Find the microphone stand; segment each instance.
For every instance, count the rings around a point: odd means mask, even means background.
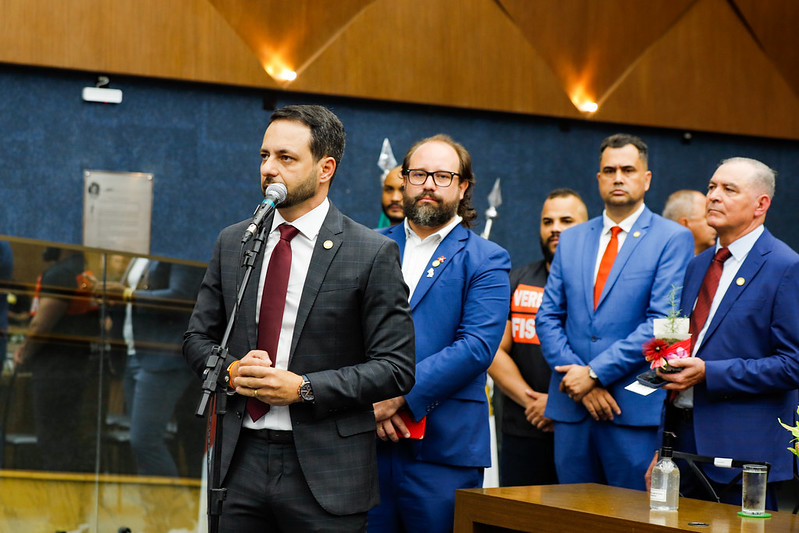
[[[239,289],[234,307],[229,317],[226,329],[220,344],[213,347],[211,354],[206,362],[206,367],[203,373],[203,394],[198,405],[195,415],[204,418],[211,394],[216,392],[215,401],[216,424],[213,446],[209,447],[210,461],[208,480],[208,507],[209,533],[217,533],[219,529],[219,523],[226,494],[226,489],[221,487],[221,446],[223,434],[223,417],[226,412],[228,392],[217,384],[220,374],[227,369],[228,348],[229,338],[236,320],[240,305],[254,268],[255,262],[265,241],[266,228],[270,224],[262,223],[254,240],[251,250],[244,253],[242,264],[245,268],[242,283]]]

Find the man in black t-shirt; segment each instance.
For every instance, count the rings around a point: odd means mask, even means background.
[[[40,457],[36,464],[37,469],[52,471],[91,472],[95,470],[97,423],[97,401],[100,360],[91,345],[100,338],[100,319],[98,303],[93,294],[95,277],[88,268],[83,254],[79,250],[50,248],[45,255],[45,260],[54,259],[59,260],[44,271],[37,281],[31,308],[31,320],[27,328],[25,341],[18,348],[14,357],[15,365],[30,370],[32,411]]]
[[[542,355],[535,327],[535,317],[542,298],[550,265],[554,256],[560,233],[567,228],[587,220],[587,210],[580,196],[570,189],[556,189],[549,194],[542,208],[540,224],[540,243],[544,259],[512,270],[509,275],[512,293],[509,317],[501,344],[488,372],[502,393],[502,418],[501,422],[502,444],[500,451],[500,482],[501,486],[557,484],[553,452],[552,421],[544,416],[551,370]]]

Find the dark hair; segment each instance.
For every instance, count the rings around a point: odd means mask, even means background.
[[[648,148],[645,142],[638,137],[630,134],[618,133],[605,138],[600,145],[600,162],[602,154],[606,148],[621,148],[629,144],[633,145],[638,150],[639,156],[642,162],[647,166],[648,154]]]
[[[346,142],[346,134],[342,123],[334,113],[325,107],[316,105],[291,105],[275,110],[270,117],[270,123],[279,120],[287,120],[299,122],[307,126],[311,132],[310,152],[316,161],[329,156],[334,158],[337,169],[343,156]]]
[[[569,188],[558,188],[551,191],[545,199],[548,200],[556,198],[567,197],[575,197],[579,200],[584,203],[580,195],[575,191]]]
[[[415,143],[408,151],[403,159],[402,168],[403,175],[406,175],[409,168],[409,161],[414,152],[422,145],[432,142],[442,142],[452,147],[458,155],[459,161],[459,179],[466,182],[468,184],[463,197],[459,203],[457,213],[463,219],[461,224],[466,228],[470,228],[474,220],[477,216],[477,211],[472,207],[471,199],[475,183],[475,177],[472,167],[471,157],[468,151],[459,143],[455,141],[449,136],[445,134],[439,134],[423,139]]]

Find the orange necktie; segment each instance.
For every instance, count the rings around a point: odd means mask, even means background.
[[[594,308],[596,309],[606,281],[618,252],[618,234],[623,228],[614,225],[611,229],[611,237],[602,257],[596,279],[594,290]]]

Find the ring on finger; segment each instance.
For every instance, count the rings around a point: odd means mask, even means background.
[[[253,397],[258,398],[258,389],[254,389],[253,396]]]

